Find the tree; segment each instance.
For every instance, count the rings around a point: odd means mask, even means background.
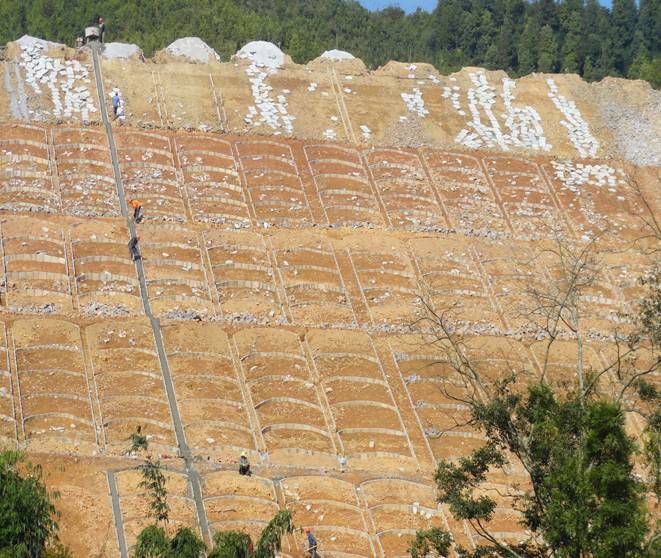
[[[631,46],[637,18],[637,12],[635,0],[613,0],[613,5],[611,15],[611,39],[613,43],[615,67],[622,74],[625,76],[632,57]]]
[[[252,542],[249,535],[246,533],[235,531],[221,531],[214,534],[213,540],[214,542],[214,547],[208,558],[249,558],[251,555]]]
[[[138,426],[135,432],[130,435],[129,439],[130,445],[126,452],[128,454],[134,454],[144,450],[145,452],[148,448],[148,440],[146,436],[142,434],[141,426]]]
[[[542,344],[541,371],[510,367],[509,372],[496,378],[474,358],[475,350],[471,339],[453,330],[450,310],[439,312],[428,306],[433,333],[428,341],[445,352],[443,362],[468,386],[465,395],[444,391],[445,396],[470,409],[469,425],[484,433],[487,443],[464,458],[440,461],[435,477],[441,502],[446,503],[455,518],[467,521],[483,541],[474,551],[459,549],[463,557],[634,557],[652,554],[655,537],[649,538],[649,518],[645,504],[645,485],[634,473],[635,440],[625,431],[625,413],[643,413],[641,404],[630,399],[636,387],[657,403],[651,408],[658,409],[658,394],[646,384],[646,378],[660,368],[659,349],[652,333],[658,329],[661,296],[658,291],[640,306],[641,326],[626,336],[614,331],[614,360],[602,369],[591,369],[585,361],[586,335],[584,329],[585,295],[598,278],[602,266],[591,242],[574,248],[559,242],[554,250],[553,285],[526,273],[527,287],[521,297],[528,300],[526,331],[532,331]],[[531,537],[516,544],[501,538],[489,528],[497,503],[484,486],[494,471],[509,467],[516,462],[525,473],[525,480],[511,499],[511,505],[521,513],[521,522]],[[571,339],[576,355],[573,381],[554,377],[551,362],[555,344],[561,339]],[[658,465],[658,410],[648,423],[652,469]],[[532,270],[540,266],[537,261],[527,263]]]
[[[619,74],[615,66],[614,46],[611,37],[606,37],[602,40],[601,49],[601,53],[598,64],[600,77],[611,75],[617,76]]]
[[[496,42],[495,56],[493,57],[492,64],[492,69],[503,69],[507,71],[515,67],[515,50],[514,23],[508,13],[505,18],[498,34]]]
[[[41,468],[26,462],[23,453],[6,449],[0,453],[0,558],[40,558],[48,555],[65,557],[69,555],[68,550],[60,544],[57,538],[58,526],[56,519],[58,515],[52,501],[58,493],[49,493],[43,482]]]
[[[167,523],[169,520],[169,506],[167,500],[166,478],[161,469],[159,460],[153,460],[151,456],[148,456],[146,463],[140,466],[143,477],[139,484],[140,487],[146,489],[149,494],[150,500],[149,504],[151,512],[157,522],[162,522]]]
[[[169,540],[164,528],[156,525],[150,525],[141,531],[138,535],[134,552],[135,558],[166,558],[169,548]]]
[[[559,26],[558,19],[558,8],[556,2],[553,0],[539,0],[536,6],[539,19],[542,25],[549,25],[552,30],[557,30]]]
[[[548,73],[555,72],[557,55],[557,45],[553,31],[549,25],[544,25],[541,29],[539,39],[537,67],[540,72]]]
[[[215,533],[213,538],[214,544],[213,550],[208,554],[208,558],[274,558],[281,547],[281,540],[283,535],[293,530],[292,517],[290,511],[284,510],[277,513],[262,532],[254,550],[252,541],[247,533],[235,531],[223,531]],[[193,531],[186,527],[180,528],[172,539],[169,539],[165,529],[156,525],[151,525],[143,530],[139,535],[135,550],[135,558],[198,558],[205,549],[205,545]]]
[[[169,558],[198,558],[207,547],[197,534],[188,527],[180,527],[177,531],[169,544]]]
[[[206,546],[199,536],[188,527],[180,527],[172,538],[169,537],[166,531],[163,527],[156,525],[150,525],[141,531],[138,536],[134,550],[134,558],[200,558],[206,549]]]
[[[637,29],[642,35],[645,41],[645,45],[648,51],[658,53],[661,49],[661,0],[640,0],[639,7],[639,15],[637,25]]]
[[[214,548],[207,558],[274,558],[281,547],[281,541],[284,534],[293,532],[293,520],[290,510],[280,510],[271,520],[261,533],[254,550],[250,537],[245,533],[237,531],[229,531],[219,532],[214,535]]]
[[[661,86],[661,56],[655,56],[642,64],[639,77],[644,80],[650,83],[652,87],[658,90]]]
[[[577,10],[573,10],[569,16],[568,20],[566,33],[563,44],[562,65],[562,71],[569,73],[578,73],[582,60],[581,44],[584,33],[582,28],[581,13]]]
[[[284,534],[292,532],[293,528],[293,521],[291,513],[287,510],[280,510],[273,518],[261,533],[256,545],[255,558],[274,558],[276,554],[281,548],[281,540]]]
[[[495,37],[497,32],[496,27],[491,12],[484,10],[479,24],[479,28],[477,46],[477,61],[480,63],[484,63],[487,59],[487,55],[489,48],[493,46]]]
[[[643,69],[649,61],[648,51],[641,33],[637,30],[636,35],[638,40],[634,41],[638,44],[634,50],[635,53],[632,61],[627,73],[627,77],[631,79],[640,79],[642,74]]]
[[[408,550],[411,558],[425,558],[433,551],[438,556],[443,556],[447,555],[452,542],[452,538],[450,534],[443,530],[438,528],[417,530],[415,538],[411,543]]]
[[[661,266],[657,265],[652,269],[648,275],[639,279],[642,285],[648,287],[648,294],[640,301],[640,321],[642,333],[648,336],[654,347],[661,348]]]
[[[536,18],[529,17],[526,21],[524,29],[519,41],[517,53],[519,74],[526,75],[535,71],[538,57],[537,51],[540,29]]]
[[[593,60],[591,56],[587,56],[584,62],[583,71],[583,78],[588,81],[595,81],[602,77],[595,68]]]

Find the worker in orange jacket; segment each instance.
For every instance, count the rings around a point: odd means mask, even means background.
[[[133,218],[136,224],[138,224],[142,221],[144,216],[141,202],[135,199],[131,199],[129,204],[134,210]]]

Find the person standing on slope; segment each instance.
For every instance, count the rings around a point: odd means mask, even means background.
[[[137,224],[141,223],[144,217],[142,204],[139,200],[135,199],[131,199],[129,204],[134,210],[133,218],[135,223]]]
[[[95,23],[99,29],[99,41],[104,44],[105,28],[105,24],[104,19],[102,16],[98,16],[97,15]]]
[[[243,476],[251,476],[250,464],[247,456],[247,452],[243,451],[240,456],[239,465],[239,474]]]
[[[113,112],[115,119],[118,117],[119,110],[121,102],[120,100],[119,93],[118,91],[115,91],[111,99],[112,103]]]
[[[311,558],[320,558],[317,552],[318,544],[316,538],[309,527],[306,527],[304,531],[307,537],[307,551]]]
[[[129,240],[128,247],[133,261],[141,260],[141,255],[138,247],[138,243],[140,239],[140,237],[136,235]]]

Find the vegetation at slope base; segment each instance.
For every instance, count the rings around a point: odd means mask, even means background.
[[[540,0],[529,2],[522,0],[440,0],[432,14],[420,10],[408,15],[396,7],[371,13],[353,0],[134,0],[4,0],[0,4],[0,45],[26,34],[72,45],[82,28],[100,13],[107,19],[107,40],[138,43],[148,56],[182,36],[198,36],[215,49],[225,60],[247,42],[259,39],[274,42],[300,64],[312,60],[326,49],[337,48],[349,51],[373,68],[392,60],[432,63],[444,74],[468,65],[505,70],[512,75],[525,75],[533,71],[578,73],[590,81],[612,76],[647,79],[654,87],[661,87],[661,0],[613,0],[612,10],[601,7],[597,0]]]

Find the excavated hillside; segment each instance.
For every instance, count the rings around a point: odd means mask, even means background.
[[[296,525],[313,527],[324,557],[403,557],[416,529],[437,525],[450,529],[459,545],[479,544],[479,536],[437,503],[432,474],[439,459],[462,457],[484,442],[483,436],[464,424],[468,410],[446,396],[445,384],[459,397],[469,389],[447,364],[443,347],[429,344],[425,304],[438,313],[452,306],[451,326],[466,335],[467,349],[494,378],[515,366],[535,374],[544,367],[546,345],[521,311],[530,302],[528,286],[553,284],[558,265],[548,250],[558,242],[577,249],[593,243],[603,265],[582,301],[586,365],[602,369],[613,359],[613,329],[626,327],[642,288],[637,280],[653,262],[644,221],[661,212],[661,95],[645,83],[613,79],[590,85],[576,76],[535,74],[518,80],[474,67],[445,77],[428,65],[392,62],[373,73],[349,54],[333,50],[304,66],[295,65],[270,43],[250,43],[226,63],[197,38],[180,39],[147,61],[136,45],[108,44],[100,54],[25,37],[8,45],[0,91],[0,352],[0,443],[20,447],[45,468],[49,486],[60,491],[62,539],[78,557],[128,557],[138,531],[148,523],[146,495],[138,487],[140,458],[127,455],[128,437],[140,425],[167,469],[172,526],[193,525],[207,539],[218,529],[243,529],[255,535],[281,507],[293,510]],[[512,541],[526,536],[512,507],[513,486],[525,482],[522,470],[491,476],[489,488],[500,499],[491,527]],[[547,357],[549,375],[571,383],[578,355],[568,331]],[[146,218],[137,228],[142,259],[133,263],[126,243],[137,230],[126,203],[133,198],[143,201]],[[302,556],[303,534],[298,531],[284,540],[283,556]],[[235,461],[241,451],[248,451],[255,475],[240,478]],[[120,99],[115,118],[111,95]]]

